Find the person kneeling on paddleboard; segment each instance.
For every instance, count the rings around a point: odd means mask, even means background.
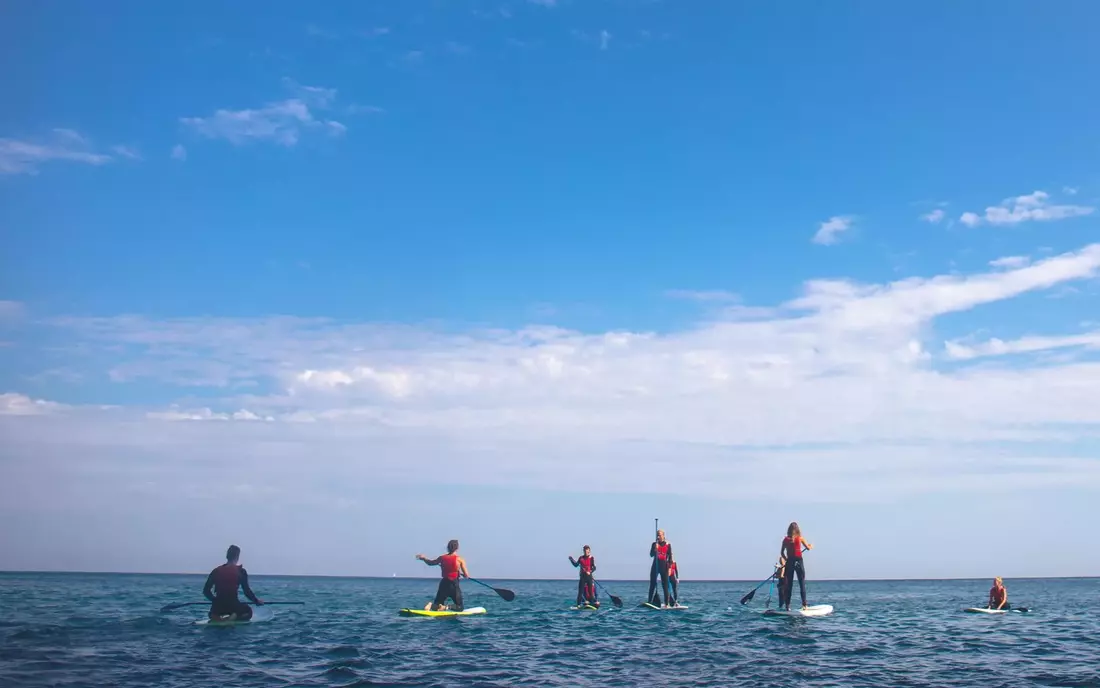
[[[791,522],[787,530],[787,534],[782,543],[780,557],[785,560],[785,567],[783,584],[780,588],[780,606],[789,611],[793,588],[794,577],[797,575],[800,588],[801,600],[803,609],[807,609],[807,603],[805,583],[805,573],[802,555],[803,549],[808,550],[812,549],[812,545],[803,539],[797,522]]]
[[[238,587],[242,589],[247,598],[261,607],[264,603],[254,594],[249,585],[247,571],[239,564],[240,548],[233,544],[227,549],[226,563],[212,570],[204,584],[203,595],[212,602],[208,617],[213,620],[246,620],[251,619],[253,612],[249,605],[240,601],[237,595]],[[216,594],[211,594],[212,588]]]
[[[440,566],[442,577],[431,609],[437,611],[445,609],[448,597],[455,602],[454,611],[463,611],[462,593],[459,584],[459,576],[469,578],[465,560],[457,554],[459,547],[459,540],[449,540],[447,547],[447,553],[431,560],[427,559],[423,554],[415,555],[417,559],[423,561],[430,566]]]
[[[570,554],[569,559],[573,566],[580,569],[580,574],[576,604],[579,607],[585,604],[598,608],[600,603],[597,596],[595,583],[593,575],[596,569],[596,565],[589,546],[585,544],[582,557],[575,560]]]
[[[989,593],[988,609],[1010,609],[1011,605],[1008,602],[1007,591],[1003,584],[1002,577],[996,577]]]
[[[649,594],[649,603],[655,606],[659,606],[661,602],[656,590],[656,583],[658,574],[661,578],[664,601],[664,606],[670,606],[669,575],[669,564],[673,558],[671,544],[667,542],[664,530],[657,530],[657,540],[652,543],[650,555],[654,560],[651,572]]]

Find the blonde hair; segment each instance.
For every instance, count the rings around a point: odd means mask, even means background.
[[[1002,578],[998,576],[999,577],[995,577],[994,582],[997,584],[1003,585],[1003,583]]]

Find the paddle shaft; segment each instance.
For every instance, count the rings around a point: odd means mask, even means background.
[[[515,594],[510,590],[496,588],[488,584],[468,576],[466,579],[492,590],[496,593],[503,599],[510,602],[515,598]]]
[[[209,605],[213,603],[209,601],[204,601],[200,602],[191,602],[171,604],[165,606],[160,609],[161,612],[165,612],[180,608],[190,606]],[[265,602],[259,606],[278,605],[303,605],[305,602],[293,601],[272,601],[270,602]],[[248,600],[245,604],[256,604]]]
[[[622,607],[622,600],[618,597],[611,594],[600,582],[593,579],[593,581],[611,600],[613,604],[617,607]]]

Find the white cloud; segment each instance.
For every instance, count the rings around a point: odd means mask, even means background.
[[[187,151],[185,147],[180,144],[176,144],[173,148],[171,152],[171,159],[179,161],[186,161],[187,157]]]
[[[600,35],[600,50],[607,50],[612,36],[607,30],[601,30]]]
[[[1079,192],[1079,188],[1075,187],[1065,186],[1063,189],[1063,193],[1070,196],[1075,195]]]
[[[937,208],[928,213],[921,216],[920,219],[933,224],[937,224],[944,220],[946,214],[944,210]]]
[[[24,141],[0,137],[0,174],[36,174],[40,166],[45,163],[61,161],[82,163],[97,166],[105,165],[113,160],[112,155],[95,151],[86,139],[76,132],[68,129],[54,129],[48,140],[38,141]]]
[[[182,401],[173,408],[100,412],[96,420],[69,413],[73,425],[36,439],[110,448],[113,442],[186,468],[186,455],[225,456],[298,476],[303,461],[325,479],[379,485],[433,481],[572,489],[579,471],[587,476],[584,489],[633,492],[654,489],[650,476],[675,462],[677,480],[660,482],[657,488],[688,494],[754,497],[772,493],[776,461],[813,480],[831,500],[879,499],[964,485],[996,490],[1055,484],[1100,486],[1100,466],[1073,454],[1034,450],[1032,443],[1100,433],[1100,363],[1071,355],[1095,351],[1097,335],[1050,336],[997,344],[936,337],[937,318],[1100,275],[1100,243],[1023,266],[969,275],[915,277],[885,284],[862,284],[846,280],[810,280],[796,299],[766,307],[756,320],[717,317],[671,332],[579,332],[552,327],[451,331],[287,317],[252,319],[107,317],[58,319],[50,323],[95,359],[97,368],[124,369],[116,384],[153,381],[177,386],[183,399],[193,398],[186,385],[205,382],[201,405]],[[991,357],[1000,351],[1038,354],[1055,348],[1071,356],[1056,361],[1013,358],[1006,366]],[[981,449],[986,442],[1010,443],[1017,463],[1006,460],[1004,449]],[[703,292],[700,298],[721,300],[726,294]],[[11,406],[28,407],[24,396]]]
[[[670,290],[665,292],[667,297],[679,299],[708,302],[739,302],[740,298],[738,294],[722,290]]]
[[[224,139],[237,146],[258,141],[271,141],[283,146],[292,147],[298,143],[304,133],[310,131],[326,132],[331,136],[342,136],[348,129],[342,122],[316,117],[313,110],[329,110],[337,99],[337,89],[302,85],[289,78],[283,78],[283,85],[295,96],[286,100],[270,103],[258,109],[232,110],[219,110],[209,117],[197,117],[181,118],[183,124],[203,136],[213,139]]]
[[[960,222],[969,227],[977,226],[981,221],[981,217],[972,212],[964,212],[960,217]]]
[[[2,393],[0,397],[0,415],[21,416],[43,415],[52,413],[64,409],[64,405],[49,401],[33,399],[27,396],[16,393]]]
[[[308,105],[303,99],[294,98],[269,104],[257,109],[234,110],[218,110],[211,116],[182,118],[181,122],[201,135],[213,139],[225,139],[236,146],[259,141],[270,141],[289,147],[296,145],[304,132],[319,129],[338,135],[347,130],[344,125],[335,121],[315,118]]]
[[[1026,265],[1030,262],[1030,258],[1026,256],[1006,256],[989,262],[989,266],[1000,268],[1011,268],[1013,269],[1022,267]]]
[[[363,35],[368,38],[375,38],[387,35],[391,33],[391,29],[388,27],[376,27],[363,32]]]
[[[822,245],[830,245],[835,244],[840,235],[850,230],[854,222],[854,217],[850,216],[835,216],[822,223],[813,238],[813,242]]]
[[[137,149],[127,146],[117,145],[111,147],[111,151],[117,156],[121,158],[125,158],[130,160],[139,161],[143,159],[140,153]]]
[[[1073,348],[1100,349],[1100,332],[1091,332],[1078,335],[1047,337],[1042,336],[1026,337],[1010,341],[994,338],[978,345],[969,345],[956,341],[945,342],[945,351],[952,360],[970,360],[976,358],[1040,352],[1058,349]]]
[[[1069,205],[1053,205],[1049,203],[1050,195],[1042,190],[1033,193],[1006,199],[1000,205],[987,207],[983,215],[972,212],[965,212],[959,220],[971,228],[984,222],[993,225],[1013,225],[1029,221],[1053,221],[1085,216],[1092,214],[1095,208],[1089,206]]]
[[[532,4],[533,4],[548,8],[552,8],[557,6],[557,0],[527,0]]]

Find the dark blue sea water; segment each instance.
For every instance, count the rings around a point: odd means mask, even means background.
[[[1032,613],[995,616],[963,614],[961,608],[983,603],[989,581],[810,582],[810,602],[835,605],[833,616],[805,619],[762,617],[767,586],[745,607],[737,603],[752,583],[682,583],[684,611],[656,612],[637,607],[645,593],[645,583],[611,583],[608,588],[627,603],[621,611],[569,612],[575,593],[574,582],[500,581],[493,584],[516,591],[512,604],[469,582],[463,584],[468,606],[485,605],[488,615],[455,619],[401,618],[398,608],[423,605],[434,592],[435,580],[389,580],[252,576],[254,588],[263,599],[302,600],[301,607],[267,607],[276,613],[268,622],[228,628],[194,626],[204,608],[192,607],[164,615],[157,612],[166,603],[200,599],[202,577],[100,574],[0,574],[0,686],[580,686],[1100,686],[1100,580],[1007,580],[1011,602],[1032,607]]]

